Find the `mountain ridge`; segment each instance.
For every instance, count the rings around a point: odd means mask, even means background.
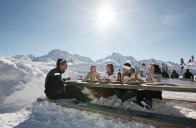
[[[31,60],[35,62],[49,62],[54,61],[55,63],[57,59],[60,58],[64,58],[68,60],[68,61],[72,61],[88,63],[98,63],[100,64],[113,63],[117,65],[121,65],[127,61],[128,60],[134,65],[139,66],[139,64],[148,62],[147,65],[150,62],[156,64],[165,63],[169,63],[173,65],[174,64],[176,65],[177,63],[169,61],[165,61],[153,59],[153,58],[141,60],[137,60],[132,56],[123,56],[122,54],[115,52],[114,52],[110,55],[107,56],[103,58],[98,59],[94,61],[89,57],[83,56],[76,54],[70,54],[69,52],[58,49],[54,49],[50,51],[49,50],[48,54],[36,57],[35,56],[31,54],[27,55],[17,55],[13,56],[13,58],[18,59],[27,59]]]

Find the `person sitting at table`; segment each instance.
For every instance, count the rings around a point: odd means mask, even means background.
[[[162,99],[162,92],[160,91],[156,91],[144,90],[140,90],[142,91],[138,91],[137,96],[137,101],[134,103],[136,103],[142,107],[146,107],[148,109],[152,109],[152,98],[155,98]],[[150,68],[150,71],[146,79],[146,81],[147,83],[160,84],[161,82],[162,77],[161,72],[161,71],[158,65],[154,64],[152,64]]]
[[[113,64],[107,64],[106,67],[106,71],[103,77],[112,81],[116,81],[117,77],[115,73],[114,72],[114,68]]]
[[[186,71],[183,76],[185,78],[190,79],[194,79],[194,78],[193,74],[188,70],[190,69],[186,69]]]
[[[171,78],[179,78],[179,74],[175,71],[177,70],[173,70],[171,76]]]
[[[101,76],[96,70],[96,66],[91,66],[90,71],[90,73],[89,71],[84,79],[84,81],[89,82],[98,82],[98,81],[101,77]],[[97,88],[87,87],[90,91],[91,92],[92,92],[95,97],[98,98],[102,97],[103,96],[102,92],[101,94],[99,90],[101,90]]]
[[[126,62],[123,66],[123,70],[122,79],[121,81],[124,83],[128,83],[132,81],[143,81],[139,72],[139,71],[132,67],[131,68],[131,64],[127,63]]]
[[[75,86],[71,84],[66,85],[65,81],[63,80],[61,75],[65,72],[68,66],[66,60],[64,59],[59,58],[56,63],[56,68],[50,70],[46,77],[45,82],[45,91],[44,91],[48,99],[52,99],[69,98],[75,98],[80,101],[90,101],[90,99],[83,94],[80,89]],[[70,80],[71,78],[69,77],[64,80]]]
[[[84,79],[84,81],[93,81],[91,82],[95,81],[98,81],[99,78],[100,80],[101,76],[96,70],[96,66],[91,66],[90,71],[90,73],[89,71],[87,75]]]
[[[130,63],[126,63],[123,65],[123,69],[122,80],[120,80],[124,83],[127,83],[133,81],[142,81],[141,78],[140,74],[135,68],[131,67],[131,64]],[[134,97],[138,95],[137,94],[138,90],[136,89],[132,89],[128,90],[124,89],[116,89],[115,92],[116,96],[121,99],[122,102],[124,102],[129,99]]]
[[[103,74],[103,79],[106,79],[110,81],[116,81],[117,77],[115,73],[114,72],[114,68],[113,64],[107,64],[106,67],[106,71],[104,75]],[[114,90],[109,88],[96,88],[95,91],[96,89],[95,96],[95,97],[99,98],[102,97],[106,97],[114,95]]]
[[[169,74],[165,71],[167,70],[163,70],[162,74],[161,72],[163,78],[169,78]]]

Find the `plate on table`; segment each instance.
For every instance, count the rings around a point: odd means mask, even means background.
[[[134,85],[139,85],[143,82],[130,80],[128,81],[123,81],[123,84]]]
[[[109,79],[99,79],[99,82],[102,83],[111,83],[111,80]]]
[[[78,83],[83,81],[81,80],[69,80],[65,82],[72,83]]]
[[[121,82],[119,81],[112,81],[112,84],[121,84]]]
[[[98,83],[100,81],[97,80],[93,81],[89,80],[86,80],[82,82],[93,83]]]
[[[144,83],[147,85],[163,85],[163,83]]]
[[[125,84],[134,85],[138,85],[142,84],[142,82],[136,81],[130,81],[127,83]]]

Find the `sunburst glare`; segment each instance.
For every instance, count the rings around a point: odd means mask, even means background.
[[[99,23],[102,23],[100,24],[104,26],[108,26],[111,25],[114,21],[115,23],[116,14],[114,13],[116,13],[114,9],[107,5],[103,5],[102,7],[98,8],[96,15],[96,17]]]

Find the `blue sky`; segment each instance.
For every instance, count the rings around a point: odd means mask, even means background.
[[[179,61],[182,56],[187,62],[191,55],[196,56],[196,49],[195,45],[196,41],[196,0],[0,0],[0,55],[11,56],[19,54],[32,54],[36,56],[40,56],[46,54],[51,50],[56,49],[66,50],[72,54],[77,54],[90,57],[94,60],[101,58],[116,52],[120,53],[123,55],[132,56],[139,60],[153,58],[168,61],[180,62]],[[112,21],[104,25],[97,14],[102,7],[107,7],[111,10],[108,16],[112,15]]]

